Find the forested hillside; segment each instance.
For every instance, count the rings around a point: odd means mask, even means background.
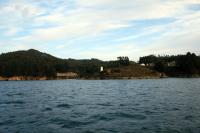
[[[176,76],[184,77],[199,76],[200,74],[200,56],[198,56],[194,53],[192,53],[188,52],[187,54],[183,55],[174,55],[168,56],[170,55],[162,56],[158,56],[152,55],[141,57],[140,58],[139,63],[141,64],[145,64],[146,67],[162,72],[168,75],[169,76],[173,76],[178,77]]]
[[[89,76],[97,74],[99,74],[100,66],[103,66],[108,68],[113,67],[119,66],[118,61],[113,61],[105,62],[97,59],[83,60],[67,59],[63,59],[57,58],[48,54],[32,49],[25,51],[19,51],[2,54],[0,56],[0,76],[6,77],[17,76],[36,76],[34,77],[40,76],[55,77],[57,72],[61,73],[68,72],[75,72],[84,77],[85,76]]]
[[[200,57],[194,54],[189,52],[185,55],[169,56],[156,56],[152,55],[140,57],[139,64],[144,64],[144,66],[139,65],[132,61],[130,61],[128,57],[124,56],[117,57],[117,60],[111,61],[103,61],[96,59],[74,60],[76,59],[63,59],[57,58],[51,55],[32,49],[25,51],[18,51],[6,53],[0,55],[0,77],[26,76],[39,77],[52,77],[52,78],[56,77],[57,73],[62,73],[73,72],[78,74],[79,78],[101,78],[99,77],[108,78],[116,78],[125,77],[129,78],[138,77],[157,77],[162,76],[161,72],[162,73],[170,77],[183,77],[200,76]],[[100,72],[100,67],[103,66],[105,71]]]

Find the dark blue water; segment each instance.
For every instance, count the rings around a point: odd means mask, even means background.
[[[22,81],[0,82],[0,133],[200,133],[200,79],[158,79],[156,80],[88,80],[71,80],[49,81]]]

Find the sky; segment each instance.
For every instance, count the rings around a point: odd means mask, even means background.
[[[34,49],[51,54],[57,57],[64,58],[86,59],[95,58],[103,60],[113,60],[120,56],[127,56],[132,60],[138,60],[139,57],[151,54],[159,55],[174,54],[184,54],[189,51],[194,52],[198,55],[200,54],[200,0],[0,0],[0,53],[4,53],[12,51]]]

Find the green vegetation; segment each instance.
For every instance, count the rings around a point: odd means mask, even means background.
[[[146,64],[144,65],[150,68],[166,74],[169,76],[174,76],[178,77],[179,76],[183,77],[187,76],[188,77],[199,76],[200,74],[200,56],[197,56],[193,53],[188,52],[186,55],[180,55],[174,56],[176,55],[168,56],[170,55],[164,56],[156,56],[152,55],[141,57],[140,58],[139,63],[142,64]]]
[[[22,51],[12,52],[0,55],[0,75],[3,76],[7,77],[16,76],[54,76],[57,68],[53,67],[57,64],[63,64],[65,63],[61,60],[50,55],[43,53],[39,53],[41,52],[31,49],[27,51]]]
[[[33,49],[26,51],[19,51],[2,54],[0,56],[0,77],[5,77],[22,76],[29,77],[27,76],[36,77],[48,77],[52,78],[56,77],[56,73],[62,73],[73,72],[78,74],[79,78],[116,78],[125,77],[129,78],[138,77],[160,77],[160,72],[165,74],[168,76],[188,76],[200,75],[200,57],[195,55],[194,53],[189,53],[189,51],[186,55],[168,56],[156,56],[152,55],[148,56],[140,57],[139,64],[145,64],[144,67],[132,61],[130,61],[128,57],[124,56],[117,57],[117,60],[111,61],[102,61],[94,58],[85,60],[65,59],[60,59],[45,53],[43,53]],[[100,68],[102,65],[104,68],[104,72],[100,72]]]
[[[117,57],[119,64],[126,66],[130,64],[129,58],[126,56],[119,56],[121,57]]]
[[[58,73],[73,72],[78,73],[80,77],[88,77],[95,76],[100,74],[100,66],[103,66],[107,68],[111,68],[120,66],[120,62],[118,61],[103,61],[96,59],[84,60],[64,59],[57,58],[48,54],[39,52],[39,51],[32,49],[31,49],[27,51],[20,51],[12,52],[0,55],[0,76],[4,77],[21,76],[31,76],[36,77],[40,76],[40,77],[44,76],[51,77],[55,77],[57,72]],[[121,62],[122,64],[124,63],[126,64],[130,61],[127,61],[127,56],[125,62]]]

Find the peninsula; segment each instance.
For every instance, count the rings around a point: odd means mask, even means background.
[[[38,80],[71,79],[137,79],[152,78],[175,77],[199,77],[200,73],[200,57],[195,55],[194,53],[189,53],[189,51],[186,55],[168,56],[156,56],[152,55],[141,57],[138,63],[129,60],[129,58],[125,56],[119,56],[116,60],[112,61],[104,61],[97,59],[92,58],[92,59],[77,60],[73,59],[63,59],[55,57],[49,54],[45,53],[32,49],[28,50],[24,50],[0,54],[0,80]]]

